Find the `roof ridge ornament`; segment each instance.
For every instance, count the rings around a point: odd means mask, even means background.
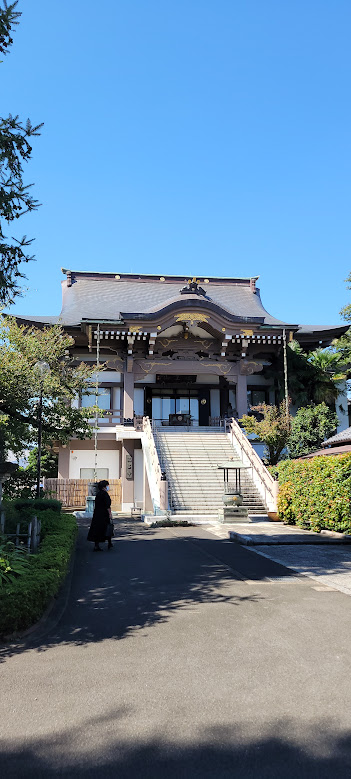
[[[188,280],[188,284],[180,290],[180,294],[194,294],[201,295],[206,297],[206,293],[204,289],[200,287],[196,277],[192,277],[194,278]]]

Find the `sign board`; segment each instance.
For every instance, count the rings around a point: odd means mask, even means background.
[[[132,480],[133,478],[133,460],[132,455],[128,454],[126,454],[126,479],[128,480]]]

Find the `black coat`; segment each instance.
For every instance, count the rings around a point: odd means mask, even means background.
[[[109,510],[111,506],[111,499],[108,493],[104,490],[98,490],[95,500],[95,504],[93,516],[90,528],[88,533],[87,540],[97,543],[102,542],[106,540],[106,532],[107,526],[110,520],[109,514]]]

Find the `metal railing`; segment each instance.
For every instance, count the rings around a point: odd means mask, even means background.
[[[248,465],[252,468],[252,475],[253,481],[267,508],[271,512],[277,512],[278,483],[273,478],[237,422],[235,419],[225,419],[225,431],[230,439],[234,449],[239,450],[239,455],[245,466]]]
[[[175,427],[175,422],[169,421],[169,419],[152,418],[152,428]],[[200,421],[190,418],[185,418],[187,416],[183,414],[179,414],[179,416],[184,418],[183,420],[178,426],[189,428],[189,427],[194,428],[202,427],[199,422]],[[209,423],[206,427],[224,427],[224,417],[215,416],[213,417],[209,417]]]

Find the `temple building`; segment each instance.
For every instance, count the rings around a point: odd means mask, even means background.
[[[62,269],[66,279],[62,282],[63,296],[62,312],[58,316],[18,317],[19,321],[42,326],[59,322],[74,339],[73,357],[76,361],[99,362],[106,368],[99,375],[99,407],[105,412],[98,421],[97,466],[94,457],[94,440],[81,441],[73,440],[59,451],[59,479],[121,478],[123,509],[151,501],[152,485],[145,475],[149,451],[143,441],[142,419],[149,418],[150,428],[196,430],[219,429],[225,418],[242,416],[251,406],[261,402],[276,403],[272,380],[266,377],[266,369],[283,347],[284,340],[296,339],[306,351],[331,344],[331,340],[345,331],[345,327],[304,326],[294,322],[284,322],[270,315],[263,306],[257,284],[258,277],[244,278],[217,277],[193,279],[176,276],[71,271]],[[337,404],[341,430],[349,426],[346,401],[344,413]],[[76,403],[90,406],[95,399],[83,396]]]

